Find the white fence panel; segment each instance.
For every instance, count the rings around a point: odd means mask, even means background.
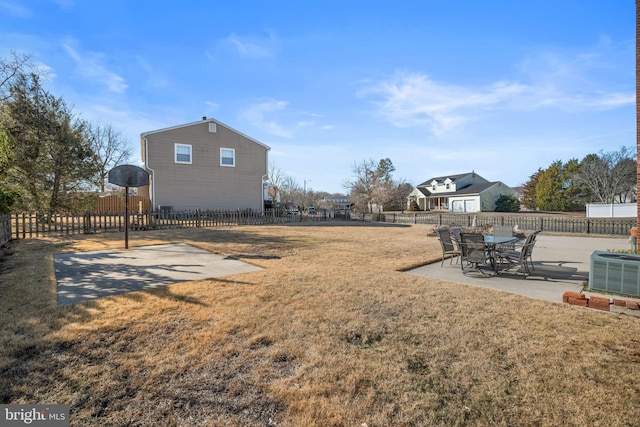
[[[621,203],[619,204],[587,204],[586,209],[586,216],[589,218],[618,218],[637,217],[637,203]]]

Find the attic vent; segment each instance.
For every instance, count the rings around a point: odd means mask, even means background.
[[[216,133],[217,129],[217,127],[216,123],[211,122],[210,124],[209,122],[209,132],[212,133]]]

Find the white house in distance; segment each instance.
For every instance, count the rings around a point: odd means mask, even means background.
[[[455,212],[488,212],[495,211],[497,199],[503,195],[519,198],[519,193],[500,181],[490,182],[473,171],[468,173],[432,178],[418,185],[408,196],[408,207],[415,200],[420,210],[441,210]]]
[[[150,174],[150,186],[140,188],[140,195],[150,197],[153,210],[162,208],[178,210],[199,209],[221,210],[240,209],[263,210],[269,147],[216,120],[203,117],[203,120],[141,133],[141,154],[145,169]]]

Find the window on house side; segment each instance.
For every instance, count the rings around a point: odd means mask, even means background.
[[[220,165],[223,166],[231,167],[235,167],[235,149],[224,148],[220,148]]]
[[[175,163],[188,164],[192,163],[192,145],[179,144],[175,143]]]

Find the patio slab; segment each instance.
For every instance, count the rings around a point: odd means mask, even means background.
[[[155,288],[181,282],[200,280],[260,270],[260,268],[240,261],[236,259],[219,255],[185,244],[172,244],[137,247],[126,250],[110,250],[54,255],[54,263],[57,286],[57,303],[61,306],[129,292]]]
[[[454,260],[452,265],[448,259],[441,268],[440,262],[422,266],[406,272],[410,274],[506,291],[538,299],[556,302],[562,302],[562,294],[566,291],[581,292],[589,278],[590,260],[591,254],[597,250],[628,250],[631,246],[628,238],[575,237],[546,235],[542,232],[538,235],[533,252],[534,269],[527,278],[513,270],[500,272],[498,276],[483,277],[479,274],[462,274],[460,264]]]

